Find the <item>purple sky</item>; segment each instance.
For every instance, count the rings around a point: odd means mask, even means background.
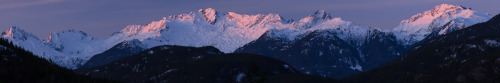
[[[287,19],[299,19],[307,16],[317,10],[323,9],[335,17],[340,17],[345,20],[354,22],[359,25],[365,25],[385,29],[391,29],[398,25],[401,20],[406,19],[415,14],[431,9],[436,5],[445,3],[455,5],[463,5],[481,13],[485,13],[496,14],[500,13],[500,0],[272,0],[180,0],[0,0],[0,29],[2,31],[11,26],[17,26],[27,31],[35,34],[44,39],[51,33],[72,29],[80,30],[99,38],[107,37],[112,33],[123,29],[125,26],[135,24],[146,24],[152,21],[158,20],[164,17],[197,11],[198,9],[213,8],[220,12],[228,12],[230,11],[242,14],[260,14],[277,13]]]

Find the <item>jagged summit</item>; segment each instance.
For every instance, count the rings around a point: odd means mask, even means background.
[[[68,30],[56,33],[55,32],[49,35],[49,37],[45,40],[43,41],[48,42],[49,42],[54,38],[52,37],[56,37],[62,35],[74,35],[71,37],[76,37],[84,39],[82,38],[89,38],[93,39],[93,37],[82,31],[77,30],[73,29],[69,30]]]
[[[76,42],[81,42],[76,44],[90,44],[87,42],[91,42],[95,39],[93,37],[82,31],[74,30],[76,29],[70,29],[72,30],[61,31],[63,32],[54,33],[50,34],[50,35],[47,39],[43,41],[44,43],[59,51],[70,48],[80,48],[86,45],[71,47],[68,46],[75,45]]]
[[[307,17],[304,18],[300,20],[300,22],[307,23],[315,23],[321,20],[325,20],[332,19],[331,15],[324,10],[317,10],[317,11]]]
[[[431,11],[431,12],[436,13],[440,13],[452,10],[458,10],[456,9],[464,10],[471,9],[466,7],[465,7],[461,5],[455,6],[457,5],[444,4],[440,4],[442,5],[438,5],[434,7]]]
[[[216,24],[215,23],[217,19],[216,20],[217,16],[217,11],[215,9],[211,8],[208,8],[204,10],[202,9],[200,9],[199,12],[200,12],[204,15],[205,19],[208,23],[214,25],[212,24]]]
[[[17,26],[13,26],[5,30],[1,33],[2,37],[8,37],[13,38],[14,37],[14,33],[18,31],[20,31],[24,32],[24,30],[22,30],[16,27]]]
[[[227,19],[227,21],[234,21],[240,25],[241,26],[248,27],[252,27],[267,24],[282,24],[283,22],[283,18],[278,14],[266,14],[268,15],[259,14],[253,15],[239,14],[232,12],[228,12],[226,17]]]
[[[279,24],[284,23],[284,21],[285,19],[281,16],[278,14],[269,14],[265,15],[266,16],[262,19],[261,23],[267,22],[272,23],[278,23]]]
[[[431,10],[426,11],[422,13],[420,13],[411,17],[411,18],[407,20],[404,20],[400,23],[403,24],[411,23],[420,24],[424,24],[424,22],[433,22],[428,20],[432,20],[432,18],[436,18],[446,13],[451,14],[458,14],[458,13],[463,11],[464,12],[474,12],[469,8],[467,8],[462,6],[458,6],[447,4],[442,4],[437,6],[436,6]],[[468,13],[471,14],[473,13]]]
[[[112,35],[122,34],[121,35],[131,36],[140,34],[145,33],[155,33],[159,34],[161,30],[165,29],[166,27],[166,23],[167,19],[168,18],[164,17],[162,19],[158,21],[154,21],[146,25],[130,25],[125,28],[122,30]]]
[[[330,14],[328,12],[327,14],[325,10],[317,10],[314,14],[310,15],[317,18],[327,19],[331,19],[332,18]]]
[[[55,39],[57,39],[64,36],[66,37],[76,39],[74,38],[79,39],[90,39],[90,40],[94,39],[93,37],[82,31],[77,30],[73,29],[64,31],[60,32],[55,33],[57,32],[55,32],[49,35],[49,37],[45,40],[43,41],[48,42],[50,42],[54,40]]]
[[[13,26],[5,30],[1,33],[1,37],[6,38],[19,39],[24,41],[28,39],[29,38],[33,38],[37,40],[39,40],[38,37],[37,38],[34,34],[27,32],[26,31],[15,26]]]
[[[317,31],[332,32],[338,33],[337,36],[338,37],[351,40],[352,39],[358,43],[357,38],[361,39],[365,37],[362,37],[367,34],[367,31],[371,29],[371,27],[365,26],[361,26],[357,25],[352,22],[348,21],[346,21],[338,17],[332,18],[332,16],[324,10],[319,10],[308,16],[302,19],[298,22],[293,22],[289,27],[291,28],[274,29],[269,31],[267,34],[270,38],[277,38],[289,40],[293,40],[300,39],[306,35],[307,34],[311,32]]]

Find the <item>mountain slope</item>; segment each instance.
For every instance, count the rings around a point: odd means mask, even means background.
[[[447,82],[480,82],[484,83],[495,82],[499,82],[498,77],[500,77],[498,67],[500,67],[500,47],[500,15],[497,15],[487,22],[476,24],[464,29],[449,33],[450,34],[443,35],[428,39],[397,58],[386,65],[368,72],[353,76],[346,79],[347,81],[360,82],[401,82],[405,83],[412,82],[421,82],[425,83],[434,82],[438,83]]]
[[[268,76],[273,76],[283,74],[290,74],[294,76],[303,76],[292,67],[281,61],[268,57],[250,54],[226,54],[213,47],[203,47],[197,48],[193,47],[171,46],[159,46],[141,52],[132,56],[125,57],[103,66],[92,68],[83,68],[77,70],[79,73],[96,77],[103,77],[130,82],[266,82]],[[328,78],[305,76],[306,77],[324,80]],[[278,81],[285,80],[276,78]],[[282,78],[287,76],[278,76]],[[307,80],[306,78],[301,80]],[[328,81],[333,81],[331,80],[325,80]]]
[[[437,35],[441,35],[452,32],[452,31],[459,30],[471,25],[489,20],[491,16],[471,10],[471,8],[467,8],[462,6],[458,6],[446,4],[442,4],[434,7],[434,9],[426,11],[422,13],[417,14],[413,16],[409,19],[401,21],[400,25],[396,27],[393,31],[396,35],[398,39],[402,44],[407,45],[412,45],[417,43],[427,38],[430,38]]]
[[[309,32],[305,32],[293,40],[289,40],[288,37],[275,37],[276,33],[281,34],[279,31],[273,32],[273,30],[268,31],[260,38],[242,47],[235,51],[237,53],[252,53],[264,55],[279,59],[289,63],[300,71],[305,73],[338,78],[373,68],[380,64],[397,56],[398,53],[403,53],[400,49],[404,49],[404,46],[398,45],[394,36],[389,33],[382,32],[376,29],[367,28],[357,28],[352,26],[338,29],[332,29],[312,30]],[[351,31],[358,31],[365,30],[362,34],[350,35],[344,37],[341,35],[350,34],[355,34],[347,29],[354,29]],[[360,35],[362,37],[357,37],[356,35]]]
[[[51,44],[46,44],[34,35],[30,33],[18,28],[14,26],[14,27],[9,28],[0,34],[3,36],[1,37],[6,39],[14,44],[23,48],[42,58],[49,60],[51,60],[57,64],[63,66],[67,68],[75,68],[80,64],[84,63],[86,61],[85,58],[89,58],[92,56],[86,56],[86,57],[81,55],[82,52],[74,51],[70,51],[69,50],[70,54],[67,54],[63,52],[60,52],[63,50],[57,50],[52,47],[48,46]],[[67,42],[70,43],[78,43],[76,42]],[[61,48],[65,48],[63,47],[61,46]],[[82,44],[84,43],[79,43]],[[65,46],[68,47],[70,46]]]
[[[47,60],[40,58],[25,50],[10,43],[9,43],[7,39],[0,38],[0,83],[31,83],[35,82],[38,83],[58,83],[67,82],[90,83],[96,83],[115,82],[109,80],[92,78],[85,76],[78,75],[74,73],[71,70],[60,67]]]

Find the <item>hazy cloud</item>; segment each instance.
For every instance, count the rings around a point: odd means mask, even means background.
[[[33,6],[37,5],[46,4],[58,2],[62,1],[64,0],[9,0],[7,1],[4,0],[0,1],[0,9],[5,9],[16,8],[20,7]]]

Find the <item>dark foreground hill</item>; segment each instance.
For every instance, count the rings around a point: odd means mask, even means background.
[[[405,83],[496,83],[500,82],[500,16],[498,15],[487,22],[480,23],[458,31],[453,32],[449,34],[438,36],[427,40],[409,50],[409,51],[383,66],[382,66],[371,71],[352,76],[344,79],[344,81],[350,82],[373,83],[371,82],[390,83],[396,82]]]
[[[97,79],[86,76],[78,75],[72,72],[71,70],[63,68],[44,59],[40,58],[25,50],[10,43],[5,39],[0,39],[0,83],[96,83],[115,82],[103,79]]]
[[[78,73],[95,77],[100,77],[120,80],[126,82],[166,82],[177,83],[196,82],[201,83],[205,82],[226,83],[241,82],[245,83],[252,82],[250,83],[261,82],[335,82],[335,80],[316,76],[305,75],[300,73],[288,64],[282,61],[269,57],[251,54],[226,54],[213,47],[201,47],[201,48],[177,46],[159,46],[141,52],[134,55],[125,57],[110,63],[110,64],[92,68],[84,68],[76,70]]]

